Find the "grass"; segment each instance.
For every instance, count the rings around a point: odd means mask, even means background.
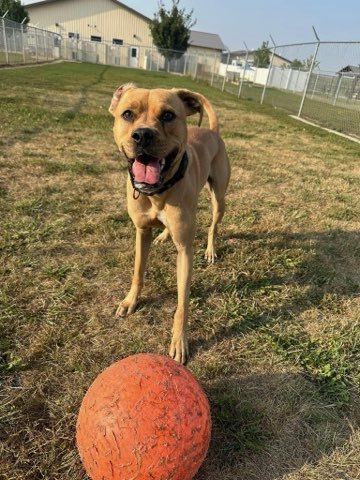
[[[294,121],[280,111],[243,100],[183,77],[91,65],[61,64],[0,72],[3,89],[0,152],[1,284],[0,309],[0,477],[9,480],[85,480],[74,442],[75,419],[83,396],[95,376],[115,360],[137,352],[167,353],[176,298],[175,250],[172,244],[153,246],[143,298],[135,315],[121,323],[113,318],[117,303],[127,291],[132,273],[134,230],[126,211],[125,189],[126,167],[119,158],[112,136],[112,120],[107,110],[115,86],[130,81],[146,86],[181,86],[203,92],[215,105],[232,165],[232,176],[227,201],[227,212],[220,230],[218,261],[214,266],[204,265],[203,256],[210,217],[207,195],[200,196],[190,314],[191,359],[188,366],[203,385],[212,407],[213,431],[209,453],[196,479],[203,480],[244,478],[258,480],[360,479],[359,388],[360,249],[359,244],[359,145]]]

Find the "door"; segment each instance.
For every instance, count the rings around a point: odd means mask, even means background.
[[[129,49],[129,66],[134,68],[138,67],[138,47],[134,47],[132,45]]]

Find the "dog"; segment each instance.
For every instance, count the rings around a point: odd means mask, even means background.
[[[197,204],[200,191],[206,185],[210,193],[212,208],[212,222],[208,232],[208,240],[205,257],[210,264],[216,259],[215,242],[217,227],[224,214],[225,206],[225,197],[230,175],[230,166],[224,143],[219,135],[217,117],[209,101],[201,94],[184,89],[151,89],[139,88],[130,83],[120,86],[114,93],[109,110],[114,117],[114,138],[119,150],[128,163],[127,200],[128,212],[136,228],[135,264],[131,287],[125,299],[120,302],[116,314],[118,318],[134,313],[143,284],[145,268],[152,239],[152,227],[164,227],[164,231],[155,239],[156,243],[162,242],[170,236],[177,250],[177,279],[178,301],[173,324],[172,339],[169,353],[172,358],[181,363],[186,363],[189,353],[187,335],[187,321],[189,305],[189,296],[193,259],[193,244],[195,233]],[[187,126],[186,116],[199,114],[198,126]],[[204,110],[208,116],[209,128],[201,127]]]

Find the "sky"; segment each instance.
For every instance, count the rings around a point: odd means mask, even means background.
[[[273,37],[277,45],[313,41],[315,39],[312,27],[314,25],[321,40],[327,41],[360,40],[360,29],[359,25],[360,11],[360,0],[225,0],[221,2],[213,0],[180,0],[179,6],[185,9],[187,13],[193,10],[193,18],[197,20],[192,30],[219,34],[226,47],[231,50],[244,49],[244,41],[250,49],[256,49],[265,41],[270,41],[269,34]],[[124,0],[123,3],[148,17],[153,19],[154,13],[158,10],[159,0]],[[170,8],[172,0],[163,0],[166,7]],[[33,0],[22,0],[24,4],[32,3]]]

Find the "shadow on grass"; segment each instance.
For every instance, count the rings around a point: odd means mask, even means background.
[[[240,377],[236,376],[210,384],[206,389],[211,405],[213,426],[212,437],[208,453],[203,465],[195,478],[199,480],[231,480],[235,479],[258,480],[274,480],[299,469],[306,464],[313,463],[330,454],[350,436],[351,430],[347,419],[340,415],[334,407],[324,408],[315,387],[300,374],[285,374],[256,375]]]

